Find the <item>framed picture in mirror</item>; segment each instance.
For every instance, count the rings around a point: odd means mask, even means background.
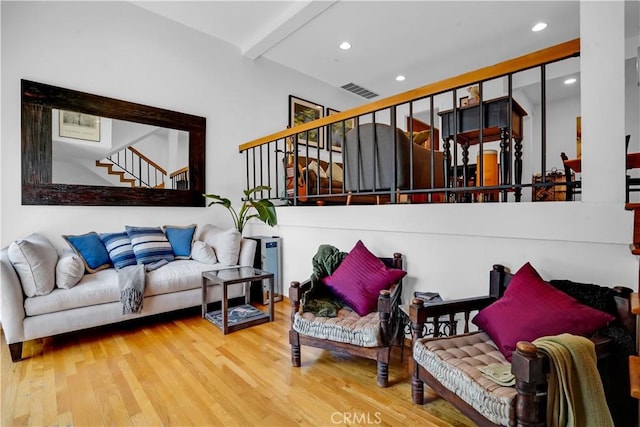
[[[60,110],[59,115],[59,136],[64,137],[99,142],[100,140],[100,118],[97,116],[74,111]]]

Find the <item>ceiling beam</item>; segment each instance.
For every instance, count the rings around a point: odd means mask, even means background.
[[[295,2],[279,19],[273,21],[254,39],[241,48],[242,55],[254,59],[258,58],[291,34],[293,33],[337,2],[337,0],[329,1],[324,1],[311,0],[307,1]]]

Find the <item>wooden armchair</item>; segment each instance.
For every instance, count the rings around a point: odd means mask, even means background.
[[[410,308],[410,314],[413,343],[412,401],[417,404],[424,404],[424,383],[480,426],[508,425],[523,426],[544,426],[546,422],[547,378],[549,371],[549,358],[532,343],[523,341],[519,342],[512,356],[511,371],[515,377],[515,386],[500,386],[482,376],[478,368],[500,360],[509,363],[484,331],[470,332],[469,327],[470,313],[484,309],[501,297],[512,277],[502,265],[494,265],[490,275],[490,291],[488,296],[447,301],[424,306],[421,299],[413,299]],[[631,426],[635,424],[637,410],[622,384],[628,381],[628,372],[623,372],[627,356],[621,352],[612,335],[597,335],[590,338],[594,343],[598,362],[598,367],[609,409],[616,426]],[[635,344],[635,317],[631,316],[630,305],[631,288],[616,287],[612,289],[615,305],[610,309],[617,311],[616,322],[620,329],[628,332],[628,341]],[[442,316],[463,320],[464,328],[463,334],[451,337],[422,338],[423,325],[427,318],[438,319]],[[435,358],[440,365],[425,363],[421,353],[435,352],[434,348],[454,349],[447,353],[451,358],[440,363],[439,354]],[[476,394],[471,398],[464,392],[465,388],[473,389]]]
[[[301,301],[304,294],[311,286],[311,280],[303,282],[293,281],[290,286],[289,295],[292,310],[291,315],[291,328],[289,334],[289,339],[291,346],[291,359],[294,367],[301,367],[301,345],[341,352],[377,361],[377,385],[385,388],[388,384],[388,367],[392,345],[398,342],[398,337],[402,332],[400,306],[402,290],[402,281],[392,284],[388,290],[381,290],[378,298],[377,311],[362,317],[347,309],[340,310],[336,318],[319,317],[312,314],[301,312]],[[394,253],[393,258],[380,258],[388,268],[402,269],[402,254]],[[324,335],[333,328],[337,328],[333,339],[318,335]],[[371,337],[365,342],[361,342],[363,336]],[[339,335],[341,342],[337,339]]]

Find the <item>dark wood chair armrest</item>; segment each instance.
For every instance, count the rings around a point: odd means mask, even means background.
[[[311,288],[311,282],[308,278],[308,280],[302,282],[294,281],[291,282],[289,290],[289,296],[292,307],[296,303],[300,302],[303,294]]]
[[[401,319],[400,306],[402,287],[400,283],[401,282],[393,284],[388,290],[381,290],[378,297],[378,309],[381,331],[382,329],[382,338],[385,343],[388,344],[397,339],[397,334],[401,333]]]
[[[305,292],[311,288],[311,282],[309,279],[303,282],[292,281],[290,285],[289,291],[289,295],[291,307],[291,320],[293,326],[293,321],[296,313],[300,310],[301,299]]]
[[[598,335],[590,337],[590,339],[594,344],[595,348],[595,352],[598,360],[605,359],[609,357],[615,349],[614,348],[614,343],[612,338],[603,336],[596,336]]]
[[[431,303],[427,305],[423,305],[423,309],[427,315],[427,317],[437,317],[443,315],[454,313],[454,314],[461,313],[468,311],[472,311],[479,310],[488,306],[496,300],[493,296],[483,296],[481,297],[476,297],[460,299]]]
[[[399,305],[400,301],[400,295],[402,291],[402,287],[399,283],[395,283],[389,289],[391,302],[393,306],[395,300],[395,305]],[[391,307],[392,312],[396,307]],[[382,291],[379,293],[382,294]],[[379,300],[380,302],[380,298],[379,296]]]

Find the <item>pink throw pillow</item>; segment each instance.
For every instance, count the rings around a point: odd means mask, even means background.
[[[376,310],[379,293],[382,289],[387,289],[406,275],[405,271],[388,267],[377,257],[370,252],[361,241],[358,241],[333,274],[324,278],[323,283],[328,287],[361,317]]]
[[[544,281],[530,264],[526,262],[512,278],[502,298],[479,312],[472,322],[488,334],[509,362],[518,341],[532,341],[540,337],[568,333],[587,337],[616,318],[609,314],[582,304],[573,298]]]

